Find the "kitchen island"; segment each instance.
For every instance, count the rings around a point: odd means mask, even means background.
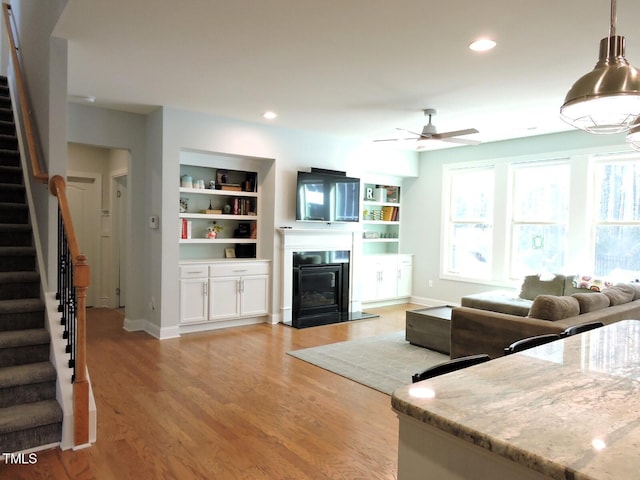
[[[397,389],[392,396],[392,406],[399,416],[399,442],[398,479],[519,479],[640,479],[640,320],[625,320],[522,352]]]

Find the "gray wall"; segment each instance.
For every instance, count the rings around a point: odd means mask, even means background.
[[[435,300],[453,303],[459,302],[461,296],[506,287],[514,288],[513,284],[490,284],[474,283],[441,278],[440,271],[442,226],[445,219],[442,218],[443,165],[462,162],[509,159],[539,155],[543,158],[556,158],[570,153],[574,155],[582,153],[629,151],[623,136],[591,135],[581,131],[573,130],[568,132],[486,144],[421,153],[419,161],[419,177],[405,180],[402,226],[403,249],[414,253],[414,272],[413,293],[417,300],[427,302]],[[429,288],[429,281],[433,281],[433,286]]]

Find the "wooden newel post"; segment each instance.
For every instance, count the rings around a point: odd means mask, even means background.
[[[86,354],[86,292],[90,282],[90,269],[85,255],[79,255],[74,266],[74,285],[76,289],[77,309],[76,348],[76,369],[73,393],[74,401],[74,443],[77,446],[89,444],[89,385],[87,377]]]

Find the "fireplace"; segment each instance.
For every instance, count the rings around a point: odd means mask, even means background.
[[[307,251],[293,252],[292,319],[291,326],[299,328],[335,323],[349,319],[349,262],[350,252],[343,250],[333,251]]]

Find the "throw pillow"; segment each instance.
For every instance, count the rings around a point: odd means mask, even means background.
[[[582,314],[603,309],[610,305],[610,300],[608,296],[601,293],[593,292],[595,293],[576,293],[571,296],[578,301],[580,310],[580,314]]]
[[[576,316],[580,315],[580,306],[576,298],[569,296],[539,295],[534,300],[530,310],[529,317],[546,320],[554,321]]]
[[[635,294],[635,290],[631,287],[625,284],[619,284],[612,287],[603,290],[603,294],[609,297],[611,306],[619,305],[627,303],[633,300]]]
[[[565,275],[556,275],[552,278],[548,280],[543,280],[540,275],[530,275],[525,277],[521,289],[519,296],[524,299],[533,300],[540,295],[562,295],[564,290]]]

